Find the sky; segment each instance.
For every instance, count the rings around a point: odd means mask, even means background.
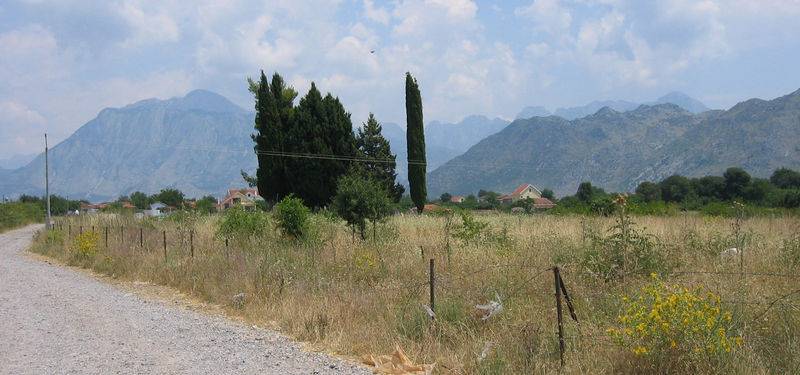
[[[379,121],[405,125],[404,86],[406,71],[418,80],[422,96],[425,121],[455,122],[474,114],[511,119],[525,106],[543,106],[552,111],[559,107],[579,106],[595,100],[651,101],[671,91],[681,91],[716,109],[725,109],[750,98],[772,99],[800,89],[800,0],[657,0],[521,0],[499,1],[445,0],[222,1],[216,0],[5,0],[0,3],[0,159],[41,152],[45,131],[52,147],[108,107],[120,107],[148,98],[169,99],[199,88],[213,91],[250,110],[254,102],[245,79],[277,72],[303,96],[314,81],[319,89],[340,98],[357,127],[373,112]]]

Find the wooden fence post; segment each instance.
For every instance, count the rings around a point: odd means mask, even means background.
[[[164,252],[165,262],[167,261],[167,249],[166,234],[166,230],[164,230],[163,233],[163,248]]]
[[[190,231],[190,246],[191,256],[193,259],[194,255],[193,236],[193,231]]]
[[[140,228],[140,247],[143,247],[143,228]]]
[[[430,261],[429,283],[430,287],[430,308],[435,314],[435,298],[434,287],[435,283],[434,264],[434,258],[431,258]],[[435,319],[434,315],[431,319]]]
[[[108,226],[106,226],[104,231],[105,235],[105,247],[108,248]]]
[[[558,335],[560,354],[560,363],[562,367],[565,365],[564,354],[565,349],[563,331],[563,318],[562,314],[561,291],[561,282],[560,278],[559,269],[556,265],[552,268],[554,273],[555,291],[557,313]]]
[[[120,229],[121,232],[120,239],[121,244],[124,244],[124,226],[121,226]]]

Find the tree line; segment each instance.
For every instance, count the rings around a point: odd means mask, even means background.
[[[800,207],[800,172],[787,168],[780,168],[774,171],[770,178],[754,178],[744,169],[737,167],[730,167],[720,176],[707,176],[696,178],[691,178],[676,174],[657,182],[645,181],[640,183],[629,200],[634,210],[638,209],[644,213],[655,213],[671,205],[681,210],[698,210],[713,214],[722,213],[731,202],[735,201],[755,207],[766,208],[795,209]],[[613,201],[618,193],[607,194],[602,188],[594,186],[588,181],[580,184],[575,194],[562,198],[556,211],[609,213],[613,211]]]

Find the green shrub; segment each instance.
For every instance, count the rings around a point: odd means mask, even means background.
[[[299,239],[303,238],[308,229],[308,223],[309,209],[303,203],[302,199],[290,195],[274,206],[274,216],[276,220],[276,226],[284,235]]]
[[[615,225],[610,228],[606,236],[593,232],[588,233],[590,244],[583,253],[582,265],[589,270],[607,280],[616,279],[632,273],[643,273],[658,272],[662,274],[669,273],[676,265],[668,260],[660,250],[655,237],[637,228],[627,212],[627,195],[621,195],[613,202],[616,206],[618,216]]]
[[[480,236],[484,231],[488,225],[488,223],[476,219],[468,210],[459,212],[463,223],[454,227],[455,232],[451,234],[455,238],[468,242],[480,238]]]
[[[217,231],[217,236],[224,238],[246,238],[263,235],[269,229],[269,221],[267,217],[264,213],[256,211],[249,212],[240,207],[236,207],[226,211]]]
[[[45,212],[41,208],[39,204],[34,202],[34,203],[13,202],[11,203],[0,203],[0,232],[11,229],[28,225],[33,223],[42,222],[45,216]]]

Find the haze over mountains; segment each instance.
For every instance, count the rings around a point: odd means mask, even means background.
[[[570,121],[558,116],[518,119],[500,132],[484,139],[465,153],[431,172],[428,177],[428,192],[431,197],[446,192],[460,195],[474,193],[481,189],[509,192],[521,184],[531,183],[540,188],[550,188],[559,196],[574,194],[579,184],[585,180],[611,191],[633,191],[641,181],[659,181],[673,174],[695,177],[721,174],[729,167],[742,167],[756,177],[767,177],[776,169],[782,167],[797,169],[800,165],[800,89],[791,94],[769,101],[753,99],[740,103],[726,111],[717,110],[694,114],[674,104],[642,105],[635,110],[623,113],[606,106],[590,116]]]
[[[625,112],[633,110],[643,104],[648,105],[653,105],[671,103],[696,114],[711,110],[699,101],[685,94],[678,92],[672,92],[663,96],[652,102],[638,103],[620,100],[595,101],[583,106],[559,108],[552,113],[545,108],[540,106],[530,106],[525,108],[515,116],[515,119],[525,119],[536,116],[545,117],[553,114],[569,120],[585,117],[593,114],[604,107],[608,107],[620,112]]]
[[[642,106],[627,113],[605,108],[585,118],[571,121],[555,116],[530,118],[513,122],[481,116],[470,116],[455,124],[432,121],[426,126],[429,196],[434,197],[445,191],[455,194],[470,194],[482,188],[506,192],[524,183],[555,190],[559,195],[572,194],[578,183],[585,180],[611,190],[632,190],[642,179],[655,180],[673,174],[721,174],[727,166],[740,166],[757,175],[766,175],[779,166],[796,167],[798,151],[789,146],[799,144],[797,117],[787,113],[797,110],[791,100],[784,106],[755,99],[740,104],[728,111],[710,111],[697,115],[675,105]],[[191,198],[210,194],[220,197],[229,189],[246,187],[238,171],[254,172],[257,164],[250,135],[253,131],[253,112],[242,109],[221,96],[208,91],[196,90],[183,97],[166,100],[148,99],[120,108],[105,109],[63,142],[50,149],[51,193],[94,201],[108,200],[136,191],[152,194],[163,188],[178,188]],[[40,195],[44,193],[43,154],[27,165],[15,170],[0,169],[0,192],[7,195],[30,194]],[[403,126],[383,122],[383,133],[398,156],[398,180],[406,183],[406,141]],[[670,94],[656,101],[673,100],[699,112],[706,107],[683,94]],[[526,115],[545,114],[546,108],[527,109]],[[579,109],[587,111],[595,102]]]

